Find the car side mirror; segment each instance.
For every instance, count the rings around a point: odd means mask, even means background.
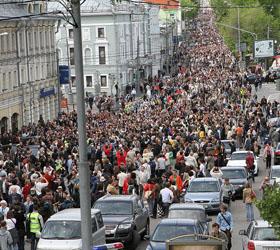
[[[212,218],[208,218],[207,217],[206,222],[211,222],[212,220]]]
[[[150,235],[145,235],[144,238],[146,240],[150,240]]]
[[[239,233],[239,235],[247,235],[246,231],[244,230],[240,230]]]

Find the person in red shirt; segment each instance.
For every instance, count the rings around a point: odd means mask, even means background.
[[[120,148],[122,149],[118,150],[116,154],[117,162],[118,167],[120,167],[123,162],[124,166],[126,166],[126,159],[127,153],[124,149]]]
[[[103,150],[105,154],[108,158],[109,160],[110,158],[110,157],[112,149],[112,144],[107,143],[107,145],[106,143],[103,147]]]
[[[183,188],[183,183],[181,178],[178,174],[176,170],[173,170],[173,174],[170,176],[169,180],[172,184],[173,183],[175,182],[177,189],[180,192],[180,194]]]
[[[254,158],[253,153],[249,152],[247,152],[246,161],[246,165],[247,169],[250,174],[253,181],[254,183]]]

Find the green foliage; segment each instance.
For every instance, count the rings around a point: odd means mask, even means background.
[[[235,6],[242,6],[239,8],[240,24],[240,28],[248,31],[257,34],[258,40],[267,39],[268,28],[269,26],[269,38],[276,40],[280,43],[280,15],[277,17],[266,11],[266,9],[260,6],[261,1],[266,3],[266,5],[261,5],[266,7],[268,2],[275,1],[273,0],[229,0],[225,1],[221,0],[212,0],[211,3],[214,8],[217,18],[217,22],[232,26],[238,28],[238,10]],[[236,51],[236,44],[238,40],[238,31],[234,29],[217,25],[226,43],[232,51]],[[241,32],[241,43],[247,43],[247,49],[246,53],[252,53],[253,44],[255,37],[250,34],[245,32]],[[225,3],[229,7],[227,8],[225,7]],[[279,6],[280,2],[275,6]]]
[[[262,5],[266,12],[276,18],[280,18],[280,9],[279,0],[259,0],[259,3]]]
[[[183,14],[184,19],[191,19],[195,18],[198,12],[199,8],[198,9],[199,5],[198,2],[195,0],[181,0],[181,3]]]
[[[279,208],[280,200],[280,188],[279,186],[270,188],[266,188],[265,193],[265,197],[263,200],[259,200],[255,202],[256,205],[260,212],[261,217],[265,220],[269,222],[274,228],[275,226],[276,233],[280,238],[280,226],[279,228],[280,222],[280,212]]]

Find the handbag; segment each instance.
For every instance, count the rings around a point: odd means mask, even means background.
[[[252,189],[251,191],[251,199],[254,200],[256,199],[256,194]]]
[[[223,203],[228,204],[230,203],[230,198],[226,196],[223,196]]]
[[[149,200],[150,198],[150,194],[151,196],[152,192],[153,191],[149,190],[145,192],[144,196],[145,200]]]

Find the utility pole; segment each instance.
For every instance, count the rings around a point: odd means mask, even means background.
[[[136,71],[137,69],[136,74],[136,90],[139,94],[140,90],[140,43],[139,36],[138,34],[137,41],[137,62]]]
[[[151,63],[150,67],[150,71],[149,73],[152,78],[153,76],[153,70],[152,59],[153,61],[152,56],[151,40],[151,30],[150,15],[150,7],[148,7],[148,28],[147,32],[148,38],[148,52],[150,59]]]
[[[169,31],[168,33],[167,19],[167,15],[166,18],[166,31],[165,29],[166,37],[166,46],[165,46],[166,48],[165,52],[166,58],[165,57],[166,63],[166,74],[169,75],[169,48],[168,35]]]
[[[239,61],[242,61],[242,57],[241,46],[241,40],[240,25],[240,9],[238,6],[237,11],[237,17],[238,21],[237,19],[238,23],[237,22],[238,26],[238,51],[240,58],[239,56]]]
[[[57,94],[58,110],[58,114],[62,113],[61,112],[61,105],[60,107],[61,101],[61,87],[60,78],[59,63],[59,52],[57,48],[56,52],[57,62]]]
[[[90,173],[88,164],[87,160],[86,129],[85,104],[84,91],[83,59],[82,42],[81,25],[80,0],[71,0],[72,8],[72,12],[75,25],[73,26],[74,32],[74,47],[75,69],[76,78],[77,100],[77,116],[78,126],[79,158],[78,166],[79,168],[79,181],[80,187],[79,191],[80,195],[81,228],[82,240],[82,250],[91,250],[92,238],[91,212],[90,185]]]
[[[268,23],[267,30],[267,38],[269,41],[270,37],[270,27]]]

